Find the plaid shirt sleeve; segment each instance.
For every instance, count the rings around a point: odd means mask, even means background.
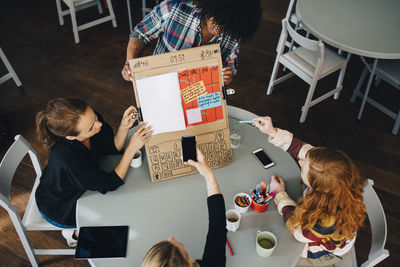
[[[171,9],[171,1],[162,1],[160,4],[153,8],[153,10],[143,18],[143,20],[138,24],[136,26],[130,35],[130,37],[135,37],[141,40],[146,44],[153,40],[157,39],[162,32],[164,27],[165,19],[168,15]]]

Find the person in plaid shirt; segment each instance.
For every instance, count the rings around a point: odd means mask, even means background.
[[[261,9],[260,0],[165,0],[158,5],[136,26],[131,34],[127,49],[126,60],[122,72],[123,78],[127,81],[132,80],[131,71],[128,64],[129,59],[140,57],[145,47],[153,40],[158,39],[154,54],[164,53],[209,44],[219,43],[221,48],[222,57],[224,66],[223,71],[224,84],[229,84],[237,71],[239,48],[239,42],[250,39],[257,29],[261,18]]]

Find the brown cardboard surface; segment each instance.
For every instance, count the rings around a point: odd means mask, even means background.
[[[185,130],[158,134],[153,136],[145,146],[146,152],[152,182],[157,182],[191,174],[198,172],[192,167],[183,165],[181,157],[182,152],[181,143],[181,136],[188,135],[192,135],[196,136],[197,145],[205,156],[211,168],[223,167],[232,163],[233,159],[229,132],[229,128],[226,105],[226,101],[223,97],[222,91],[223,81],[221,71],[223,67],[219,45],[215,44],[173,52],[145,57],[129,60],[130,67],[133,71],[134,75],[133,87],[139,109],[140,107],[140,100],[138,96],[136,84],[136,79],[148,77],[176,71],[176,72],[208,66],[218,66],[221,101],[222,105],[223,119],[203,124],[192,126],[189,125]]]

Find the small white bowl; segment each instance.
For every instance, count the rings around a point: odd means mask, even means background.
[[[248,194],[244,193],[239,193],[235,195],[233,199],[234,204],[236,211],[237,209],[240,213],[244,213],[247,212],[247,211],[251,205],[252,201],[251,197]],[[249,205],[245,207],[242,207],[236,204],[235,199],[239,196],[244,196],[248,199],[249,203]]]

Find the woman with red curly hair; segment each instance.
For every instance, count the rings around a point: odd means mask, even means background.
[[[301,266],[318,266],[331,265],[342,259],[345,254],[349,252],[354,243],[357,231],[362,226],[367,211],[363,202],[363,191],[364,183],[351,159],[344,152],[321,147],[314,147],[293,137],[293,133],[273,127],[271,117],[258,117],[253,119],[254,125],[262,132],[269,135],[269,142],[287,151],[297,158],[301,169],[301,178],[306,188],[302,196],[297,203],[292,200],[285,191],[285,182],[278,176],[272,176],[271,181],[271,191],[275,191],[275,200],[279,213],[284,216],[286,224],[297,240],[306,244],[304,250],[297,264]]]

